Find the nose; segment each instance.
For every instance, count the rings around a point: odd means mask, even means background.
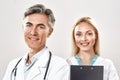
[[[37,36],[37,28],[32,28],[31,33],[31,35],[35,36],[36,34]]]
[[[85,41],[86,40],[86,36],[84,34],[82,37],[81,35],[81,40]]]

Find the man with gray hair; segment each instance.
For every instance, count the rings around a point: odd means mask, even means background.
[[[46,41],[49,36],[50,36],[53,31],[53,27],[55,22],[55,19],[52,10],[45,7],[44,5],[40,4],[36,4],[27,9],[25,13],[24,14],[23,24],[24,38],[26,43],[28,47],[28,52],[21,58],[14,59],[14,60],[10,62],[7,69],[4,77],[3,80],[68,80],[69,70],[69,68],[67,62],[63,59],[52,54],[52,53],[48,48],[46,45]]]

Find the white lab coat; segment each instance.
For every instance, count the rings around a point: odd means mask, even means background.
[[[103,77],[104,75],[103,80],[119,80],[119,78],[116,70],[114,66],[112,61],[108,59],[105,59],[99,56],[93,65],[94,67],[94,65],[99,66],[104,66],[104,73]],[[68,59],[67,58],[67,62],[71,65],[79,65],[76,59],[74,58],[76,57],[72,57]]]
[[[55,56],[52,54],[50,65],[48,71],[46,78],[46,80],[68,80],[69,71],[69,67],[66,61],[63,59],[59,57]],[[43,80],[43,79],[47,65],[47,64],[49,57],[49,50],[47,49],[40,57],[38,61],[36,61],[36,62],[31,68],[26,78],[26,80]],[[24,60],[24,59],[26,55],[25,55],[20,62],[17,67],[17,71],[16,80],[25,80],[24,77],[24,68],[23,68],[25,63]],[[10,78],[11,72],[18,61],[20,59],[16,59],[12,61],[9,63],[9,64],[4,77],[3,80],[10,80]],[[14,80],[13,78],[12,80]],[[14,76],[13,77],[14,79]]]

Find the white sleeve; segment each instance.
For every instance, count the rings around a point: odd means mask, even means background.
[[[110,61],[109,72],[109,78],[108,76],[109,79],[107,80],[119,80],[119,77],[117,73],[117,70],[116,70],[114,65],[112,61]]]

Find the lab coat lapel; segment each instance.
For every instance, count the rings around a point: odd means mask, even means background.
[[[26,80],[31,80],[37,77],[41,77],[39,78],[43,79],[46,68],[49,57],[49,50],[47,49],[40,57],[33,66],[30,71],[28,75]]]
[[[104,65],[104,59],[102,57],[98,57],[94,64],[92,65],[101,65],[102,62]]]

